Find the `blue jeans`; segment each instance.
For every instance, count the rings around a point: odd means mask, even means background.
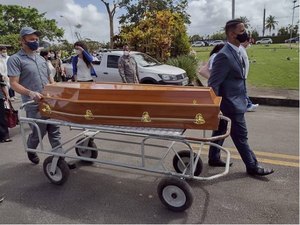
[[[248,95],[247,96],[246,98],[247,102],[247,108],[251,107],[252,105],[253,104]]]
[[[53,149],[54,148],[62,143],[60,141],[61,139],[61,135],[60,131],[59,126],[50,124],[41,123],[37,123],[38,126],[40,130],[42,138],[48,133],[48,138]],[[32,131],[32,133],[28,136],[27,143],[27,147],[31,149],[36,149],[39,143],[38,133],[36,128],[33,125],[29,124]],[[40,114],[37,106],[30,106],[26,111],[26,115],[28,118],[45,119]]]
[[[223,115],[231,119],[232,124],[231,127],[231,131],[230,135],[243,161],[247,169],[251,169],[257,166],[257,160],[254,152],[253,152],[248,144],[248,139],[247,135],[248,135],[245,118],[243,113],[239,114],[233,114]],[[211,146],[209,150],[209,160],[213,161],[216,160],[220,160],[220,149],[219,149],[215,147]],[[221,120],[219,126],[218,130],[214,131],[212,136],[215,136],[225,134],[227,126],[227,121]],[[223,140],[213,142],[219,145],[222,146],[224,142],[224,138]]]

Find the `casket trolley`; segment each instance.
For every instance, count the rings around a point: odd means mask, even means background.
[[[214,137],[206,137],[198,130],[196,137],[189,135],[186,129],[164,128],[133,126],[82,124],[55,119],[33,119],[20,116],[20,125],[24,146],[26,152],[34,152],[49,155],[45,160],[43,164],[43,169],[46,176],[53,184],[61,185],[69,178],[70,169],[66,159],[70,159],[102,164],[167,175],[161,179],[156,190],[162,203],[169,209],[173,211],[183,211],[187,209],[192,205],[193,199],[193,191],[187,181],[192,180],[202,181],[216,179],[226,175],[229,171],[230,153],[228,150],[217,144],[213,143],[213,141],[224,139],[229,136],[230,132],[231,122],[229,118],[219,115],[219,119],[227,121],[227,130],[225,134]],[[225,153],[226,161],[226,165],[220,173],[206,176],[200,176],[203,168],[203,164],[200,156],[203,150],[206,146],[214,146]],[[39,123],[44,124],[52,124],[64,129],[69,129],[76,133],[68,138],[62,135],[61,145],[52,148],[43,143],[41,132],[38,125]],[[37,149],[32,149],[28,148],[26,143],[28,135],[27,125],[31,125],[37,130],[40,144]],[[136,151],[132,148],[112,149],[107,148],[104,143],[110,147],[109,143],[119,143],[114,146],[121,146],[132,145],[136,146]],[[103,158],[102,155],[107,154],[117,156],[118,160],[114,161],[114,157]],[[33,102],[27,102],[20,107],[22,109]],[[151,154],[151,150],[155,148],[158,153]],[[127,160],[129,157],[136,160]],[[123,156],[126,160],[122,161]]]

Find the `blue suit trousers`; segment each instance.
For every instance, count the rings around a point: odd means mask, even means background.
[[[257,165],[257,160],[255,154],[251,149],[248,143],[248,139],[247,135],[248,135],[244,113],[241,113],[237,114],[231,114],[223,115],[231,119],[232,124],[231,127],[231,131],[230,135],[243,161],[247,169],[255,168]],[[220,149],[219,149],[215,147],[211,146],[209,150],[209,160],[213,161],[216,160],[220,160]],[[225,134],[227,126],[227,121],[221,120],[219,126],[218,130],[214,131],[213,132],[212,136],[216,136],[220,135]],[[222,146],[224,142],[224,138],[223,140],[213,142],[219,145]]]

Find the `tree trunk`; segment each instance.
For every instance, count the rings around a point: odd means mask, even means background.
[[[109,18],[110,30],[110,48],[113,49],[114,45],[113,36],[114,38],[114,28],[113,24],[114,26],[113,20],[115,12],[117,5],[115,4],[114,3],[113,8],[114,9],[110,10],[109,3],[104,1],[105,0],[100,0],[105,4],[108,14]]]
[[[114,35],[114,26],[113,17],[112,13],[109,13],[109,17],[110,31],[110,49],[113,49],[114,47],[114,43],[113,39]]]

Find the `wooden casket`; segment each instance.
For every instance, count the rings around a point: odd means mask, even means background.
[[[42,115],[47,117],[80,124],[108,125],[168,128],[195,129],[213,130],[218,128],[220,107],[221,98],[215,95],[212,89],[208,87],[174,86],[153,85],[112,83],[83,83],[60,83],[50,84],[46,86],[43,92],[44,97],[39,104],[39,108]]]

